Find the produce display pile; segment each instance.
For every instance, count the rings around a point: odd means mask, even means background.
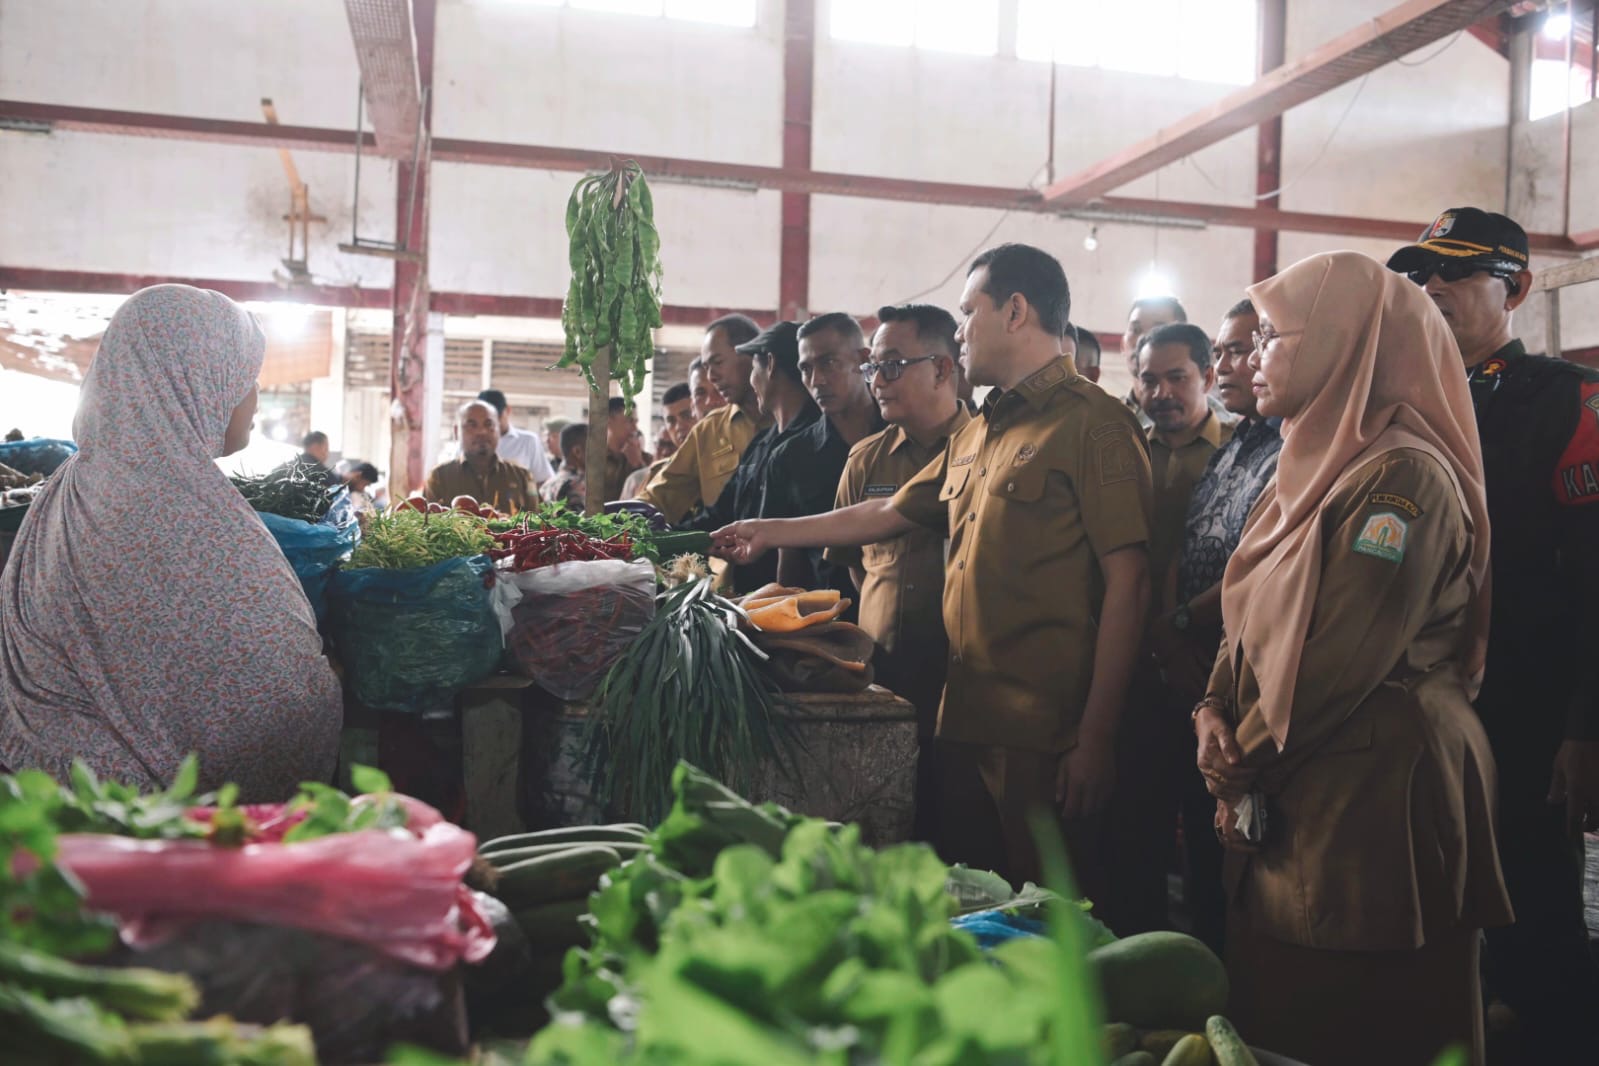
[[[655,821],[670,806],[675,769],[681,760],[699,765],[742,788],[764,766],[785,767],[785,733],[773,710],[774,685],[759,668],[766,657],[739,628],[744,616],[738,607],[714,593],[712,579],[703,578],[669,589],[657,598],[656,613],[605,676],[596,691],[585,759],[594,795],[603,804],[619,803],[635,816]],[[625,776],[612,771],[625,766]]]
[[[315,524],[321,521],[327,514],[340,488],[330,488],[326,481],[326,470],[318,464],[296,462],[290,465],[259,476],[236,475],[229,478],[254,510]]]
[[[199,992],[187,977],[152,970],[86,965],[76,960],[99,956],[115,943],[116,923],[84,908],[82,888],[57,862],[61,833],[109,833],[146,839],[243,836],[249,820],[226,793],[218,796],[219,814],[209,825],[188,817],[197,770],[191,759],[169,790],[145,797],[124,786],[99,782],[81,763],[74,768],[72,789],[63,788],[39,771],[0,777],[0,1024],[5,1036],[0,1062],[158,1065],[202,1063],[224,1066],[293,1066],[316,1063],[310,1032],[296,1025],[246,1026],[221,1016],[204,1021],[186,1021],[199,1003]]]
[[[484,520],[472,514],[454,511],[437,514],[419,513],[409,509],[398,509],[387,513],[374,515],[366,522],[360,543],[348,561],[348,568],[410,569],[429,566],[449,559],[482,554],[494,547],[495,542]]]

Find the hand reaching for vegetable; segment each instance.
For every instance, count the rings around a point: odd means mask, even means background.
[[[759,519],[736,522],[723,527],[712,534],[712,555],[738,565],[747,565],[758,559],[773,547],[768,536],[766,523]]]

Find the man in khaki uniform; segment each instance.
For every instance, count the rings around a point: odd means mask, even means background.
[[[1109,852],[1100,819],[1116,783],[1116,731],[1141,638],[1148,595],[1150,476],[1141,436],[1129,411],[1078,374],[1062,348],[1071,305],[1065,275],[1054,257],[1029,246],[1008,243],[980,255],[967,275],[959,337],[972,383],[994,386],[981,415],[952,436],[944,452],[893,496],[810,518],[736,523],[716,533],[719,551],[741,563],[773,547],[874,544],[923,526],[947,531],[950,539],[943,607],[950,648],[947,683],[939,720],[941,842],[946,858],[998,870],[1015,882],[1040,876],[1027,817],[1041,808],[1057,807],[1081,886],[1096,901],[1107,901]]]
[[[1215,381],[1208,335],[1191,323],[1168,323],[1145,333],[1138,343],[1134,391],[1143,412],[1151,421],[1148,436],[1154,493],[1153,520],[1149,553],[1153,594],[1148,651],[1153,655],[1162,623],[1175,605],[1175,567],[1181,552],[1189,503],[1210,459],[1233,432],[1213,413],[1206,398]],[[1167,927],[1167,873],[1176,837],[1181,782],[1191,775],[1192,747],[1188,713],[1198,695],[1191,691],[1173,695],[1179,680],[1161,675],[1158,660],[1151,657],[1149,669],[1138,674],[1123,722],[1123,736],[1141,755],[1131,763],[1118,825],[1127,876],[1119,901],[1125,915],[1123,935]],[[1190,683],[1202,687],[1203,678],[1193,678]]]
[[[936,840],[935,804],[937,787],[934,739],[949,647],[941,612],[944,578],[944,536],[938,530],[920,527],[880,543],[827,549],[828,561],[849,568],[860,591],[859,624],[878,644],[873,662],[877,682],[911,702],[917,710],[920,751],[916,786],[915,837],[931,842]],[[950,436],[972,419],[956,393],[957,325],[950,313],[931,305],[880,308],[870,359],[862,369],[889,428],[860,441],[851,451],[837,489],[835,508],[842,509],[867,500],[889,498],[943,452]]]
[[[702,345],[703,369],[710,382],[727,401],[724,407],[713,409],[696,423],[669,463],[648,482],[637,498],[656,507],[673,525],[680,522],[695,509],[715,502],[738,466],[739,460],[757,432],[771,421],[760,413],[750,379],[753,356],[737,352],[735,347],[753,340],[761,330],[751,319],[742,315],[727,315],[708,325]]]
[[[525,467],[498,459],[497,455],[500,433],[498,412],[487,401],[472,400],[458,408],[457,423],[462,457],[443,463],[431,470],[422,493],[428,501],[449,505],[456,496],[467,495],[502,512],[511,513],[538,506],[539,494]]]

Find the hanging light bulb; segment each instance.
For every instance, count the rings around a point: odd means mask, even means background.
[[[1096,251],[1099,245],[1099,241],[1097,235],[1097,225],[1091,225],[1090,229],[1083,241],[1083,246],[1086,251],[1091,252]]]

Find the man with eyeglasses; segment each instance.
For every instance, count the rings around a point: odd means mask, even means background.
[[[911,702],[917,710],[919,743],[914,832],[916,839],[936,843],[936,770],[934,740],[939,702],[945,681],[948,640],[942,617],[945,536],[942,531],[918,527],[877,543],[826,549],[827,560],[850,571],[860,594],[859,624],[878,645],[873,661],[877,682]],[[862,370],[888,428],[861,441],[850,451],[833,505],[841,509],[869,500],[889,498],[943,452],[949,438],[972,419],[958,395],[956,321],[948,312],[931,304],[881,307],[869,361]]]
[[[831,511],[839,480],[853,445],[882,429],[884,424],[861,369],[870,353],[861,325],[848,313],[834,312],[812,318],[798,328],[798,369],[802,381],[823,416],[772,451],[760,512],[761,518],[795,518]],[[783,548],[778,553],[777,581],[787,587],[834,588],[849,595],[854,592],[846,570],[827,562],[821,548]],[[845,617],[853,622],[859,609],[853,606]]]
[[[1413,244],[1396,251],[1387,264],[1426,289],[1455,335],[1468,374],[1482,445],[1492,541],[1492,607],[1488,658],[1477,706],[1499,767],[1499,856],[1516,917],[1515,925],[1486,931],[1485,985],[1517,1014],[1522,1062],[1599,1062],[1599,975],[1589,954],[1582,899],[1581,830],[1599,828],[1599,372],[1555,358],[1529,356],[1513,332],[1512,315],[1530,293],[1528,242],[1522,227],[1503,215],[1463,206],[1443,212]]]
[[[1006,243],[980,254],[969,269],[961,301],[960,352],[974,386],[991,386],[980,416],[953,433],[944,450],[893,495],[809,518],[735,523],[715,533],[716,551],[736,563],[746,563],[777,546],[876,544],[924,525],[950,537],[942,611],[951,649],[938,724],[940,850],[948,860],[999,871],[1016,884],[1042,877],[1030,820],[1039,810],[1052,809],[1060,821],[1079,886],[1115,927],[1117,836],[1110,826],[1118,769],[1118,727],[1142,637],[1148,596],[1150,473],[1142,438],[1131,412],[1078,374],[1065,350],[1071,302],[1067,280],[1058,260],[1036,247]]]

